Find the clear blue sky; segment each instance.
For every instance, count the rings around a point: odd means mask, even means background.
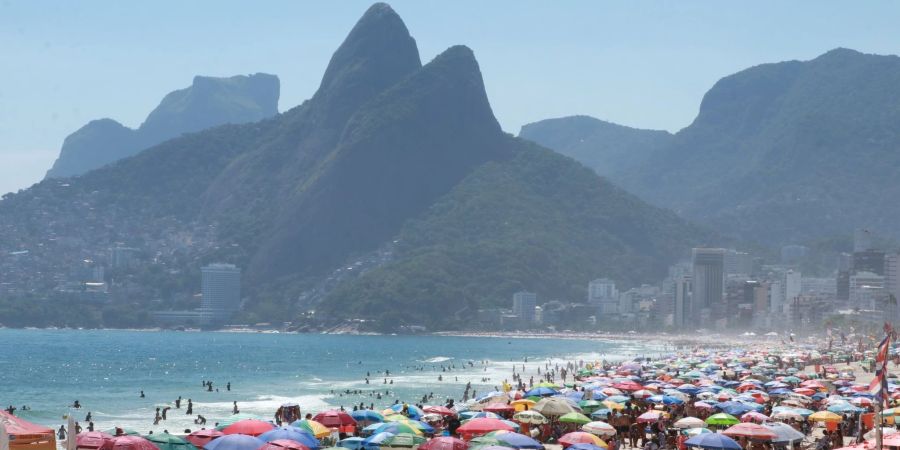
[[[538,119],[583,113],[630,126],[676,131],[692,122],[704,92],[719,78],[758,63],[811,58],[838,46],[879,54],[900,54],[900,1],[790,1],[532,1],[528,0],[391,1],[416,39],[424,62],[451,45],[464,44],[475,50],[495,113],[507,132],[517,133],[521,125]],[[167,92],[187,86],[195,74],[221,76],[261,72],[278,74],[282,83],[281,111],[289,109],[312,95],[332,53],[371,1],[148,1],[92,0],[88,1],[0,0],[0,193],[18,189],[40,180],[55,158],[64,137],[92,119],[110,117],[135,128]]]

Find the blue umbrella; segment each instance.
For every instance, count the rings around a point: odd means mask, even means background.
[[[282,439],[292,440],[300,443],[314,450],[319,447],[319,443],[317,439],[307,431],[296,427],[291,426],[289,427],[282,427],[276,428],[260,435],[258,438],[266,442]]]
[[[718,433],[707,433],[697,435],[685,441],[685,445],[691,447],[698,447],[710,450],[743,450],[737,442],[725,435]]]
[[[731,401],[732,402],[724,402],[716,405],[717,408],[726,413],[736,417],[741,415],[754,409],[743,403]]]
[[[545,447],[539,442],[525,435],[517,433],[503,433],[493,436],[493,438],[499,441],[502,445],[518,449],[531,449],[540,450]]]
[[[612,413],[610,409],[603,408],[594,411],[590,415],[591,419],[605,420],[608,415]]]
[[[578,401],[582,400],[584,397],[584,392],[578,391],[571,391],[567,393],[564,395],[568,398]]]
[[[350,437],[345,439],[344,439],[339,442],[339,446],[345,448],[352,450],[358,450],[363,448],[364,442],[364,438],[358,437]]]
[[[367,438],[363,442],[363,447],[368,448],[375,448],[380,447],[381,443],[395,435],[394,433],[386,432],[381,432]]]
[[[607,395],[598,390],[593,392],[593,400],[602,401],[607,399],[608,397]]]
[[[375,411],[366,409],[351,411],[350,413],[351,417],[358,421],[379,422],[383,422],[383,416],[379,413]]]
[[[700,392],[700,389],[692,385],[688,384],[684,384],[675,389],[677,389],[677,390],[690,395],[695,395]]]
[[[565,450],[606,450],[601,447],[592,444],[584,443],[579,443],[566,448]]]
[[[548,387],[537,387],[526,392],[524,396],[529,397],[534,396],[538,397],[545,396],[557,395],[560,393],[555,390]]]
[[[422,410],[417,407],[413,405],[407,405],[407,417],[415,420],[419,420],[424,414]],[[403,409],[403,404],[397,404],[390,406],[390,409],[398,413],[400,413]]]
[[[204,446],[204,449],[213,450],[256,450],[267,442],[252,436],[237,434],[233,434],[220,437],[211,441]]]

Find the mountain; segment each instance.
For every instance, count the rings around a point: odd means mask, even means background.
[[[101,119],[92,121],[67,137],[64,142],[59,157],[46,174],[46,178],[58,178],[76,176],[129,156],[174,137],[224,124],[254,122],[277,114],[277,106],[279,95],[279,81],[277,76],[259,73],[247,76],[235,76],[227,78],[196,76],[190,87],[169,93],[149,115],[139,129],[131,129],[111,119]]]
[[[521,129],[519,137],[532,141],[577,160],[594,169],[601,175],[618,179],[624,173],[629,172],[640,166],[662,149],[671,143],[673,136],[665,131],[638,129],[619,125],[587,116],[572,116],[560,118],[549,119],[525,125]]]
[[[635,167],[621,157],[606,166],[620,165],[622,171],[614,174],[594,165],[600,156],[588,157],[592,146],[596,154],[607,155],[615,140],[580,144],[577,155],[569,142],[580,135],[574,126],[569,131],[557,126],[556,130],[567,137],[548,137],[548,131],[536,136],[537,140],[574,156],[651,203],[673,209],[688,218],[733,235],[778,244],[843,234],[861,225],[895,237],[899,234],[895,225],[900,219],[900,205],[892,200],[900,191],[895,169],[900,163],[900,57],[873,55],[838,48],[809,61],[792,61],[756,66],[719,80],[704,96],[698,115],[691,125],[675,134],[661,150],[652,143],[633,152],[653,154]]]
[[[154,299],[164,307],[186,307],[194,297],[197,267],[209,262],[232,262],[242,267],[247,321],[287,320],[308,309],[320,310],[325,321],[335,321],[415,302],[418,312],[385,324],[384,329],[417,322],[436,328],[465,327],[467,322],[444,318],[439,312],[506,304],[517,289],[528,288],[561,299],[582,301],[588,281],[599,276],[614,276],[625,285],[656,280],[665,273],[665,267],[708,236],[672,213],[644,204],[573,160],[504,133],[492,112],[475,55],[468,47],[454,45],[423,66],[415,42],[397,13],[381,2],[369,8],[334,54],[313,97],[295,108],[260,122],[218,127],[178,137],[68,181],[49,180],[0,201],[0,252],[25,249],[43,279],[28,278],[28,282],[56,286],[53,275],[88,261],[101,260],[108,248],[122,242],[147,254],[145,266],[135,273],[116,273],[131,283],[128,299]],[[372,254],[387,254],[360,276],[332,277],[373,259]],[[338,280],[313,302],[307,292],[330,280]]]

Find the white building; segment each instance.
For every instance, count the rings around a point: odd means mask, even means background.
[[[521,322],[529,324],[535,322],[535,312],[537,305],[537,298],[536,293],[522,291],[514,294],[513,297],[513,314],[517,316]]]
[[[885,277],[876,274],[871,272],[859,272],[849,277],[849,296],[851,306],[858,309],[876,309],[875,300],[884,291],[885,283]]]
[[[619,293],[613,280],[605,278],[590,281],[588,288],[588,303],[597,306],[602,315],[618,314],[620,312],[619,307]]]
[[[241,270],[232,264],[215,263],[201,268],[201,289],[202,295],[200,311],[206,322],[220,322],[228,319],[241,309]]]
[[[784,281],[785,301],[789,303],[789,304],[802,293],[802,275],[800,271],[790,270],[785,272]]]

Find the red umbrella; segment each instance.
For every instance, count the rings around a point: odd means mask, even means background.
[[[321,412],[312,419],[328,427],[339,427],[351,425],[356,425],[356,421],[349,414],[344,411],[332,410]]]
[[[151,442],[139,436],[131,436],[127,435],[125,436],[120,436],[112,438],[112,450],[158,450],[158,448]]]
[[[291,440],[285,439],[281,439],[268,442],[257,450],[311,450],[306,446],[299,442]]]
[[[638,390],[643,389],[643,386],[635,382],[636,381],[627,380],[626,381],[618,382],[611,385],[614,388],[622,390],[634,391]]]
[[[733,437],[744,437],[761,440],[769,440],[777,437],[776,433],[775,433],[768,428],[752,423],[742,423],[731,426],[721,433]]]
[[[468,444],[464,441],[460,439],[446,436],[431,439],[418,447],[421,450],[467,450]]]
[[[274,429],[274,425],[265,421],[254,419],[246,419],[235,422],[222,430],[225,435],[238,434],[242,434],[255,437],[268,431]]]
[[[509,404],[503,403],[491,403],[483,407],[483,411],[498,413],[514,412],[516,408]]]
[[[566,448],[576,444],[588,444],[597,445],[599,438],[592,434],[585,432],[572,432],[561,436],[558,440],[559,444]]]
[[[204,430],[199,430],[192,433],[186,437],[186,440],[195,446],[199,448],[203,447],[211,441],[219,437],[224,436],[224,432],[214,429],[202,429]]]
[[[444,416],[456,416],[456,413],[452,410],[446,407],[442,406],[426,406],[423,410],[424,412],[429,413],[438,414]]]
[[[99,431],[95,431],[91,432],[83,432],[76,435],[76,447],[79,448],[89,449],[108,450],[112,449],[112,444],[113,436]]]
[[[513,427],[505,423],[501,420],[492,418],[477,418],[468,421],[457,429],[458,433],[468,435],[481,434],[485,434],[489,432],[500,430],[510,431],[514,431]]]

